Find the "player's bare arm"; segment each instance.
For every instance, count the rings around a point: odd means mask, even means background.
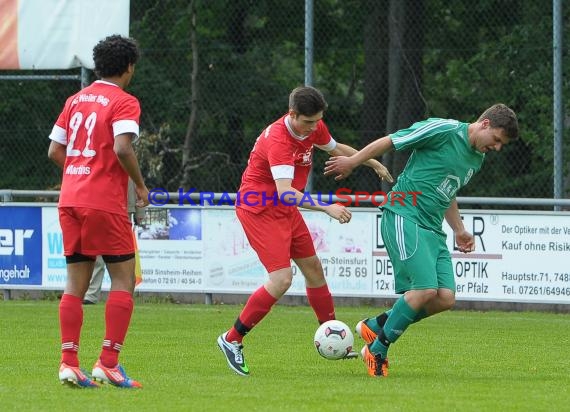
[[[51,160],[61,168],[63,169],[65,163],[66,157],[66,146],[52,140],[48,149],[48,158]]]
[[[389,136],[385,136],[376,140],[349,157],[343,156],[338,156],[332,157],[325,162],[325,169],[324,173],[326,176],[335,175],[335,180],[340,180],[344,179],[350,175],[353,169],[366,162],[382,155],[390,151],[394,148],[391,138]]]
[[[304,194],[291,186],[292,179],[276,179],[275,182],[278,194],[280,199],[284,198],[289,202],[293,203],[295,200],[295,204],[302,208],[307,209],[325,212],[327,214],[331,217],[337,220],[342,224],[350,222],[352,214],[345,206],[338,204],[325,205],[314,198],[312,203],[308,202]]]
[[[382,180],[383,179],[391,183],[393,182],[393,178],[386,167],[376,159],[370,159],[363,163],[363,164],[373,169],[378,176]],[[332,150],[328,152],[331,157],[342,156],[351,156],[359,152],[352,147],[345,144],[337,143],[337,146]]]
[[[466,230],[461,219],[457,203],[458,202],[454,199],[451,203],[445,214],[445,218],[447,222],[454,232],[456,244],[461,252],[467,253],[471,252],[475,250],[475,241],[473,235]]]
[[[114,142],[114,151],[121,165],[132,180],[135,186],[135,190],[137,194],[137,198],[136,207],[142,207],[147,206],[149,203],[148,197],[149,191],[144,182],[132,144],[132,136],[129,132],[125,134],[117,135]]]

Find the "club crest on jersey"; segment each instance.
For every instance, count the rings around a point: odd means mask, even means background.
[[[453,199],[456,193],[459,189],[461,185],[461,181],[459,177],[452,175],[447,175],[445,179],[439,185],[436,190],[441,194],[448,200]]]
[[[313,150],[309,149],[308,150],[304,152],[299,154],[297,158],[295,163],[299,165],[310,165],[312,161],[312,151]]]

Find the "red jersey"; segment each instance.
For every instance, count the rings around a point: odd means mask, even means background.
[[[336,143],[330,134],[326,125],[321,119],[317,124],[315,131],[305,137],[297,136],[289,125],[289,115],[287,114],[268,126],[257,139],[249,157],[248,164],[243,174],[239,192],[240,198],[235,207],[240,207],[255,213],[259,213],[267,207],[281,209],[289,206],[279,205],[271,199],[278,199],[275,179],[292,179],[292,187],[300,191],[304,190],[311,169],[314,145],[328,152],[336,147]]]
[[[135,140],[139,134],[140,105],[137,99],[114,84],[103,81],[97,81],[68,98],[49,137],[56,142],[67,146],[67,153],[65,162],[59,203],[59,207],[84,207],[122,214],[127,214],[127,196],[128,174],[121,166],[113,149],[115,136],[126,133],[133,133]]]

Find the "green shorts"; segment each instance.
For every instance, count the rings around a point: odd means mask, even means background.
[[[455,291],[455,282],[450,252],[447,247],[445,235],[439,234],[418,225],[414,222],[388,210],[384,209],[381,221],[381,235],[394,269],[395,277],[395,292],[400,294],[410,290],[446,288]]]

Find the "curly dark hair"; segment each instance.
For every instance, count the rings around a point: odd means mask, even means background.
[[[94,70],[97,76],[101,78],[106,77],[120,76],[127,71],[129,64],[135,64],[138,60],[140,55],[137,43],[134,39],[124,37],[120,35],[111,35],[100,41],[93,49],[93,58],[95,66]]]

